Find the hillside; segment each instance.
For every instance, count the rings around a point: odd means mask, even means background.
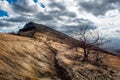
[[[22,30],[21,28],[17,35],[15,35],[0,33],[0,80],[119,80],[120,78],[120,57],[111,53],[108,53],[104,51],[104,50],[100,52],[100,61],[99,65],[95,65],[94,62],[95,58],[95,54],[94,53],[90,55],[90,62],[82,62],[81,60],[83,55],[83,51],[81,47],[79,47],[77,51],[73,48],[74,49],[70,49],[73,41],[76,45],[76,43],[80,43],[80,42],[62,33],[40,24],[37,24],[32,22],[27,24],[26,24]]]

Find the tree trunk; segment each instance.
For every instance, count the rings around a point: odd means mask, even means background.
[[[99,65],[99,61],[100,61],[99,57],[99,53],[97,52],[96,51],[96,56],[95,63],[93,64],[98,65]]]
[[[84,49],[84,53],[83,60],[81,61],[86,62],[88,61],[88,52],[86,48]]]

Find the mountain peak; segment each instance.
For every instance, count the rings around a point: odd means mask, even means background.
[[[26,24],[23,28],[18,31],[22,32],[20,31],[25,31],[34,30],[35,28],[35,23],[34,22],[30,22]]]
[[[33,30],[37,32],[41,31],[52,30],[54,30],[42,24],[38,24],[33,22],[30,22],[26,24],[23,28],[18,31],[21,32],[25,32]]]
[[[49,27],[42,24],[38,24],[33,22],[30,22],[26,24],[23,28],[19,30],[18,35],[29,37],[36,37],[36,36],[40,37],[42,36],[38,36],[38,34],[43,36],[43,35],[47,37],[45,38],[51,37],[51,39],[60,39],[61,40],[62,38],[62,41],[65,41],[67,37],[68,40],[68,38],[72,40],[76,40],[67,35],[60,32]]]

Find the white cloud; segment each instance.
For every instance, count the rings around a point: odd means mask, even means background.
[[[101,29],[105,28],[106,25],[109,29],[113,27],[110,26],[115,26],[109,24],[117,24],[116,26],[120,25],[119,24],[118,19],[120,19],[120,18],[118,18],[119,13],[118,12],[117,10],[113,10],[109,11],[104,15],[106,16],[97,17],[90,13],[85,12],[82,8],[78,7],[79,6],[77,1],[71,0],[51,0],[53,1],[47,0],[38,0],[37,4],[36,2],[35,4],[33,0],[19,0],[15,3],[14,4],[10,4],[5,0],[4,1],[0,1],[0,8],[8,12],[10,17],[2,19],[4,21],[9,23],[10,22],[14,24],[15,23],[25,23],[31,21],[38,22],[46,24],[47,23],[52,26],[55,25],[59,24],[59,27],[61,24],[61,26],[65,24],[67,25],[71,24],[69,22],[70,20],[72,25],[73,24],[75,23],[71,21],[74,20],[76,20],[76,18],[83,19],[81,18],[89,20],[93,22]],[[42,8],[39,3],[41,2],[44,3],[46,7],[45,9]],[[92,0],[86,0],[86,2],[88,2]],[[117,16],[117,17],[113,18],[113,16]],[[79,24],[79,22],[76,22],[76,24]],[[93,3],[94,1],[94,0],[92,1]],[[109,25],[110,27],[108,27]]]
[[[111,18],[119,15],[119,12],[116,8],[115,10],[111,10],[107,12],[106,12],[105,16],[107,17],[111,17]]]
[[[3,10],[9,12],[7,13],[11,15],[12,13],[13,15],[13,11],[10,4],[5,0],[4,1],[0,1],[0,10]]]

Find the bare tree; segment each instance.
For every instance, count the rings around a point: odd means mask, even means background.
[[[95,30],[91,30],[90,31],[89,26],[86,25],[85,27],[83,24],[83,27],[81,27],[79,32],[77,33],[75,33],[75,35],[80,41],[80,43],[79,44],[74,46],[74,47],[79,46],[77,47],[82,47],[83,49],[83,54],[84,52],[83,57],[83,61],[88,61],[88,57],[91,52],[91,50],[95,50],[98,51],[101,50],[100,47],[101,46],[111,41],[109,40],[107,40],[101,37],[99,31]],[[99,58],[98,57],[99,55],[97,51],[96,57],[97,62]]]

